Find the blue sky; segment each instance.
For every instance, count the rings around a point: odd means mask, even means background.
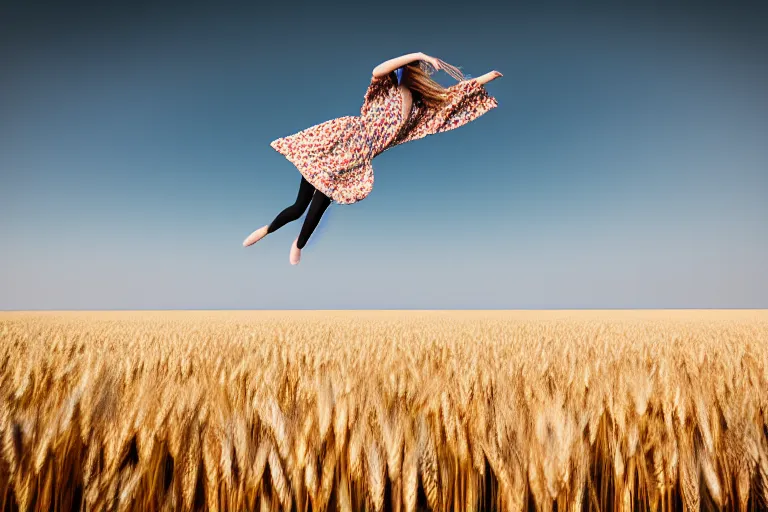
[[[67,5],[10,2],[0,12],[0,268],[0,309],[496,309],[563,308],[768,308],[768,65],[764,10],[734,3],[720,8],[667,3],[667,7],[540,3],[538,8],[482,2],[466,3],[275,4],[265,8],[245,3],[71,3]],[[299,172],[268,143],[334,117],[358,114],[372,68],[385,59],[416,50],[437,56],[476,76],[497,68],[505,76],[486,86],[500,106],[466,127],[403,145],[374,159],[375,189],[363,202],[330,206],[295,267],[287,260],[303,218],[245,249],[240,242],[296,199]]]

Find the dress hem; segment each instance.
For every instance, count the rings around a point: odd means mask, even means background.
[[[311,184],[314,188],[322,193],[331,200],[332,203],[343,205],[353,204],[360,199],[350,202],[345,202],[339,199],[338,195],[332,192],[319,180],[319,176],[316,174],[311,174],[302,170],[293,159],[291,159],[289,155],[283,152],[279,147],[278,141],[274,141],[269,144],[274,150],[280,154],[293,165],[296,170],[302,175],[305,180]]]

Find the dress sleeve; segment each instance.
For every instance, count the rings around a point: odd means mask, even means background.
[[[413,125],[399,143],[415,140],[430,135],[455,129],[476,119],[492,109],[498,106],[497,100],[489,94],[482,84],[474,80],[465,80],[448,88],[449,98],[444,104],[437,108],[422,106],[413,121]]]

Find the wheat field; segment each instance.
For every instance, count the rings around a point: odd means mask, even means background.
[[[0,312],[0,510],[225,510],[368,511],[759,510],[768,508],[768,311],[675,311],[516,311],[22,312]]]

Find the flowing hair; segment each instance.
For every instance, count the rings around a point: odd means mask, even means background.
[[[430,63],[421,60],[417,60],[406,65],[404,70],[402,83],[417,94],[429,107],[438,107],[448,99],[448,90],[442,86],[430,77],[436,70]],[[461,82],[471,77],[467,76],[458,68],[438,59],[441,69],[457,81]]]

